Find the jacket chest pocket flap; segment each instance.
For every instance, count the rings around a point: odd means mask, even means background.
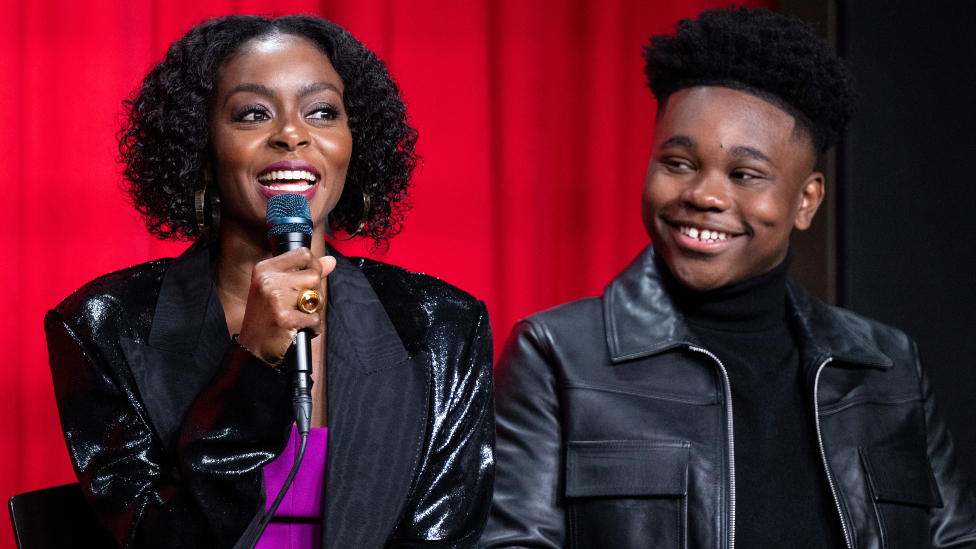
[[[888,540],[888,547],[917,549],[931,547],[931,539],[928,534],[931,508],[943,507],[943,503],[927,456],[922,452],[915,452],[860,448],[860,455],[875,504],[883,538]]]
[[[927,457],[925,453],[861,448],[860,453],[867,475],[874,500],[878,502],[898,503],[926,507],[942,507],[943,503]]]
[[[690,444],[684,442],[626,441],[575,441],[568,444],[566,462],[566,498],[595,497],[685,496],[687,492],[687,475]]]
[[[575,441],[568,444],[566,458],[566,498],[569,548],[602,547],[683,547],[686,539],[688,470],[690,443],[678,441]]]

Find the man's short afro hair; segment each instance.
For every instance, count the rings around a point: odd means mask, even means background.
[[[703,85],[723,86],[746,92],[773,103],[795,117],[810,132],[817,152],[822,154],[835,143],[851,116],[854,99],[853,78],[847,65],[807,23],[762,9],[733,8],[706,10],[696,20],[681,19],[674,36],[651,36],[650,45],[644,48],[648,84],[662,108],[672,93],[685,88]]]

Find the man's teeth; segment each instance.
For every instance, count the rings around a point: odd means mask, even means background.
[[[711,230],[702,230],[700,232],[697,228],[680,226],[680,232],[690,237],[703,242],[709,242],[722,241],[728,239],[729,235],[723,232]]]
[[[317,181],[317,176],[309,171],[299,170],[280,170],[266,173],[258,177],[258,181],[263,182],[267,182],[279,180],[286,181],[306,181],[301,183],[284,183],[267,185],[269,188],[277,190],[298,191],[304,190]]]

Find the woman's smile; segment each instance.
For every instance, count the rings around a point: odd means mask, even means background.
[[[287,193],[293,193],[300,194],[308,200],[312,199],[317,191],[320,178],[318,170],[312,165],[300,160],[294,161],[280,161],[268,166],[257,176],[257,180],[264,195],[269,199],[278,194]]]

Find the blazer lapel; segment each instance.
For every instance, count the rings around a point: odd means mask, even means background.
[[[121,345],[154,428],[168,451],[173,450],[176,434],[186,412],[195,397],[213,376],[226,347],[229,338],[220,301],[209,276],[209,254],[205,248],[194,244],[171,264],[163,279],[147,342],[122,339]]]
[[[335,252],[337,268],[329,277],[328,349],[329,447],[326,465],[326,505],[322,541],[322,547],[380,548],[384,546],[393,529],[409,494],[425,438],[430,382],[429,356],[423,353],[410,358],[386,312],[360,269]]]

